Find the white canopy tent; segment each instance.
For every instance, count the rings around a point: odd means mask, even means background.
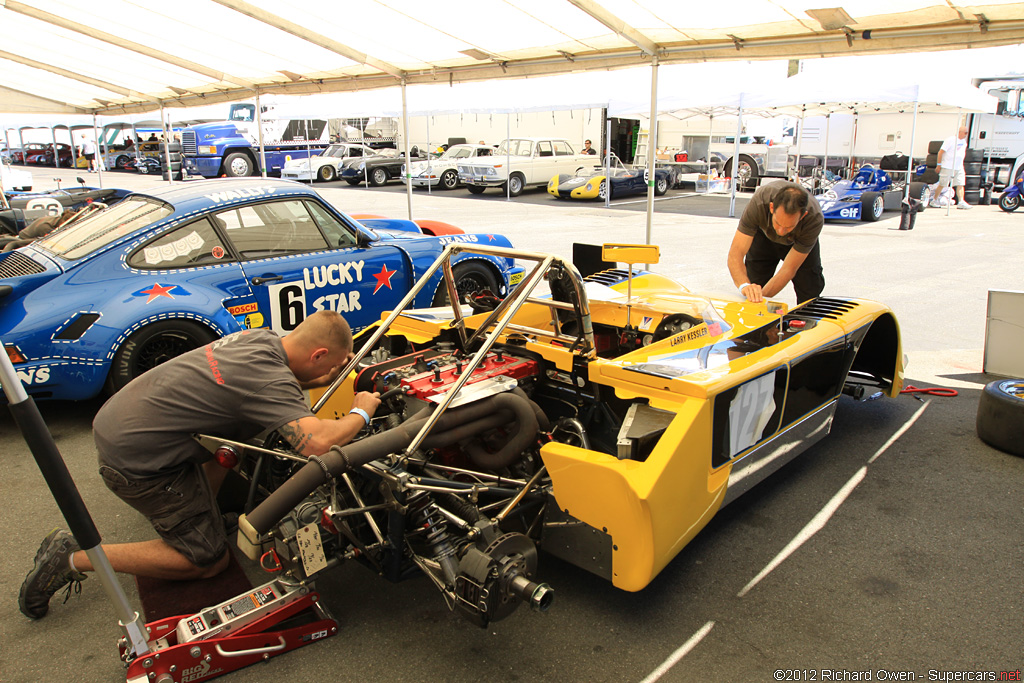
[[[859,0],[854,6],[821,8],[806,0],[737,0],[727,3],[681,3],[676,0],[516,0],[435,0],[429,3],[407,0],[359,4],[357,21],[331,3],[267,0],[179,0],[172,5],[134,0],[105,0],[84,4],[71,0],[0,0],[0,17],[6,32],[0,59],[5,76],[0,91],[0,111],[111,114],[232,101],[263,93],[321,93],[401,86],[405,112],[405,87],[410,84],[476,81],[651,65],[651,112],[657,99],[657,65],[690,62],[801,58],[1007,45],[1024,42],[1024,3],[1002,0],[962,6],[950,0]],[[647,233],[649,242],[654,173],[654,145],[648,145],[649,175]]]

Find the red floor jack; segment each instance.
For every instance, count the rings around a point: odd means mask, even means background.
[[[318,602],[319,595],[308,585],[288,583],[277,579],[197,614],[168,618],[147,625],[129,603],[102,548],[100,535],[36,405],[27,394],[7,354],[0,354],[0,383],[7,398],[10,410],[79,547],[85,551],[113,605],[125,634],[119,642],[121,656],[127,667],[127,683],[184,683],[207,680],[335,634],[338,624]]]
[[[338,624],[318,601],[319,596],[306,585],[291,584],[277,579],[194,615],[172,617],[147,624],[150,650],[128,661],[129,651],[126,640],[120,643],[121,653],[128,666],[127,683],[183,683],[208,679],[225,674],[335,634]]]

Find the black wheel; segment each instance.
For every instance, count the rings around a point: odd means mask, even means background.
[[[974,176],[968,175],[965,179],[965,190],[979,190],[981,185],[981,180],[979,176]]]
[[[320,180],[327,182],[334,181],[336,177],[336,169],[330,165],[324,165],[319,168],[317,175]],[[353,184],[350,179],[350,184]]]
[[[929,168],[934,168],[937,164],[937,153],[929,153],[926,157],[925,165]]]
[[[975,163],[984,161],[985,152],[981,149],[969,148],[965,152],[965,163]],[[968,175],[971,175],[968,170]]]
[[[964,195],[964,200],[967,204],[972,205],[976,205],[980,204],[981,198],[981,194],[979,189],[975,189],[973,190],[965,190]]]
[[[665,195],[668,189],[669,182],[667,178],[663,177],[659,178],[656,178],[655,182],[654,191],[655,195],[660,196]]]
[[[1004,452],[1019,456],[1024,456],[1024,379],[1006,379],[992,382],[986,385],[979,401],[976,422],[976,429],[979,437],[988,444]]]
[[[982,170],[983,164],[979,162],[971,162],[969,163],[965,163],[965,175],[969,177],[972,176],[980,176]]]
[[[477,262],[464,262],[454,265],[453,272],[456,289],[461,301],[465,301],[467,296],[486,289],[497,295],[499,294],[499,286],[493,271],[489,267]],[[443,282],[439,286],[433,301],[433,306],[443,306],[449,303],[448,294]]]
[[[480,194],[486,189],[482,186],[468,185],[467,188],[470,193],[475,195]]]
[[[229,177],[245,177],[253,175],[254,166],[250,158],[244,153],[235,152],[228,155],[224,160],[223,165],[224,173]]]
[[[911,182],[909,188],[909,197],[917,199],[922,203],[918,206],[918,211],[924,211],[927,206],[931,194],[929,184],[922,182]]]
[[[114,165],[116,169],[125,169],[129,161],[129,157],[126,155],[118,155],[115,160]]]
[[[884,198],[882,194],[875,192],[863,192],[861,200],[861,220],[871,222],[878,221],[882,216],[884,209]]]
[[[928,146],[928,152],[931,156],[931,154],[937,154],[940,150],[942,146],[944,141],[940,140],[935,141],[931,141]],[[928,165],[934,165],[933,163]]]
[[[357,178],[347,178],[346,181],[349,185],[354,186],[358,186],[361,182],[361,180]]]
[[[756,188],[759,175],[755,161],[750,157],[746,155],[740,155],[737,170],[737,188],[741,190],[751,190]],[[732,178],[733,158],[726,163],[725,170],[725,176]]]
[[[507,191],[510,197],[517,197],[523,192],[524,186],[524,179],[522,175],[518,173],[511,174],[507,183]]]
[[[131,335],[115,353],[107,384],[108,392],[114,393],[145,372],[170,359],[215,340],[217,336],[208,328],[188,320],[166,320],[149,325]]]
[[[446,190],[453,190],[458,186],[459,180],[457,171],[450,169],[443,173],[440,179],[440,186]]]
[[[172,142],[168,144],[162,142],[159,146],[159,152],[162,157],[165,153],[165,152],[173,155],[176,154],[181,153],[182,149],[181,144],[176,142]]]
[[[370,185],[376,187],[384,185],[388,180],[388,174],[385,168],[375,168],[370,172],[369,181]]]
[[[1010,196],[1008,193],[1004,192],[1000,197],[998,204],[1001,210],[1008,212],[1014,212],[1020,205],[1020,195]]]

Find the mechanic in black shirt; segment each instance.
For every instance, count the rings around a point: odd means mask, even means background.
[[[191,436],[196,432],[242,441],[275,429],[300,455],[319,455],[348,442],[367,424],[380,402],[377,393],[360,392],[355,396],[352,410],[344,418],[323,420],[312,414],[302,390],[331,384],[351,357],[353,342],[349,326],[340,314],[327,310],[308,316],[293,332],[282,338],[267,329],[246,329],[172,359],[144,373],[110,398],[98,412],[93,424],[101,477],[115,494],[149,519],[160,538],[148,541],[103,546],[114,571],[163,579],[186,580],[213,577],[229,566],[228,542],[215,495],[227,472]],[[90,560],[67,531],[56,529],[44,539],[19,594],[19,606],[25,615],[36,620],[47,614],[49,598],[59,589],[82,580],[92,568]]]
[[[585,141],[583,150],[581,152],[582,154],[595,155],[597,154],[597,151],[591,147],[591,140],[587,139]]]
[[[825,284],[820,257],[819,236],[823,226],[823,215],[819,205],[801,185],[782,181],[763,185],[757,189],[742,215],[728,254],[728,266],[733,282],[748,301],[756,303],[777,295],[792,280],[798,303],[820,296]]]

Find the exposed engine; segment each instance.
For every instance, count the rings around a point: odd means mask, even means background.
[[[267,569],[282,571],[301,581],[345,560],[358,560],[394,582],[423,571],[440,590],[450,606],[481,627],[508,616],[522,600],[541,612],[549,607],[555,594],[549,586],[533,581],[538,566],[535,540],[540,534],[550,487],[537,450],[553,431],[543,410],[529,397],[541,372],[539,361],[526,355],[496,349],[486,355],[455,400],[420,443],[413,443],[439,402],[462,374],[468,359],[451,344],[441,343],[431,349],[395,356],[379,348],[363,360],[356,381],[356,390],[379,391],[383,401],[370,425],[356,441],[315,458],[282,457],[267,450],[245,472],[262,486],[267,498],[240,520],[240,546],[248,538],[248,553]]]

